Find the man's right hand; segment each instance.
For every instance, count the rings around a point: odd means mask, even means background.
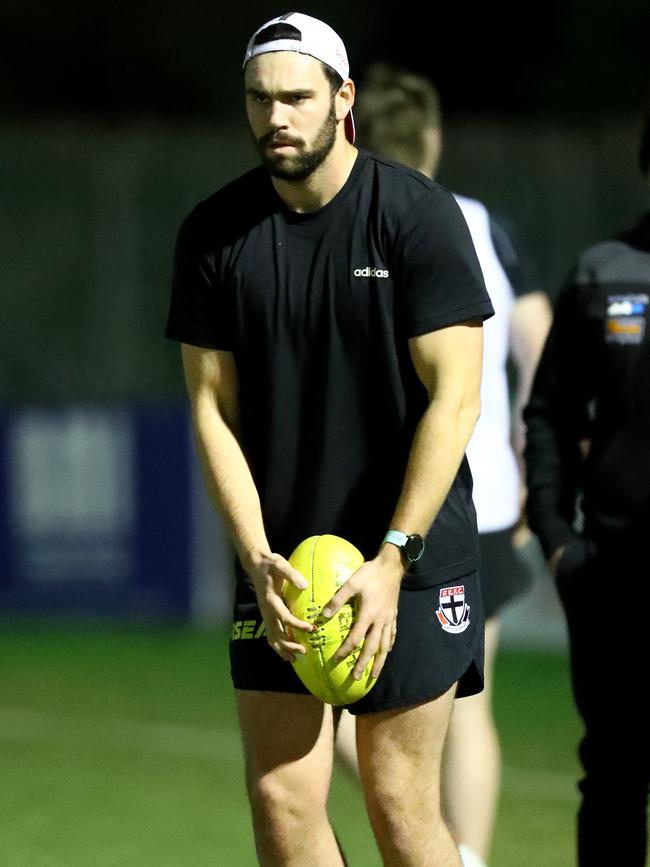
[[[268,553],[263,555],[252,562],[246,564],[246,570],[251,578],[256,592],[258,604],[265,624],[266,636],[269,644],[284,661],[294,662],[296,653],[305,654],[305,648],[291,638],[291,631],[295,629],[311,632],[314,628],[312,624],[297,618],[290,612],[283,598],[282,593],[285,580],[299,589],[307,588],[307,582],[303,575],[292,567],[287,560],[280,555]]]

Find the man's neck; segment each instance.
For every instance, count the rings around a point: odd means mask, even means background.
[[[319,167],[305,181],[288,181],[273,177],[272,182],[277,193],[289,209],[298,213],[309,213],[320,209],[333,199],[346,183],[358,155],[357,149],[345,140],[337,144]]]

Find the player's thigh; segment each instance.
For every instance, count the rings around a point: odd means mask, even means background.
[[[236,690],[236,699],[246,765],[247,778],[250,790],[262,795],[294,790],[308,786],[308,791],[318,800],[326,800],[332,768],[335,720],[333,709],[310,695],[248,690]]]
[[[432,784],[437,790],[442,752],[456,689],[456,683],[442,695],[432,700],[408,707],[357,716],[357,742],[360,771],[366,793],[370,798],[387,796],[398,801],[404,798],[412,803],[426,792],[431,793]]]

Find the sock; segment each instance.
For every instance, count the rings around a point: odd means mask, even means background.
[[[459,844],[459,850],[464,867],[487,867],[486,863],[469,847],[465,844]]]

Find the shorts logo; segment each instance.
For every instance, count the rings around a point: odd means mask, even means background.
[[[469,626],[470,605],[465,601],[465,591],[464,584],[441,589],[439,595],[439,607],[435,612],[443,630],[455,634],[464,632]]]
[[[231,636],[231,641],[240,640],[256,639],[265,637],[265,626],[263,621],[251,620],[240,620],[233,622]]]

